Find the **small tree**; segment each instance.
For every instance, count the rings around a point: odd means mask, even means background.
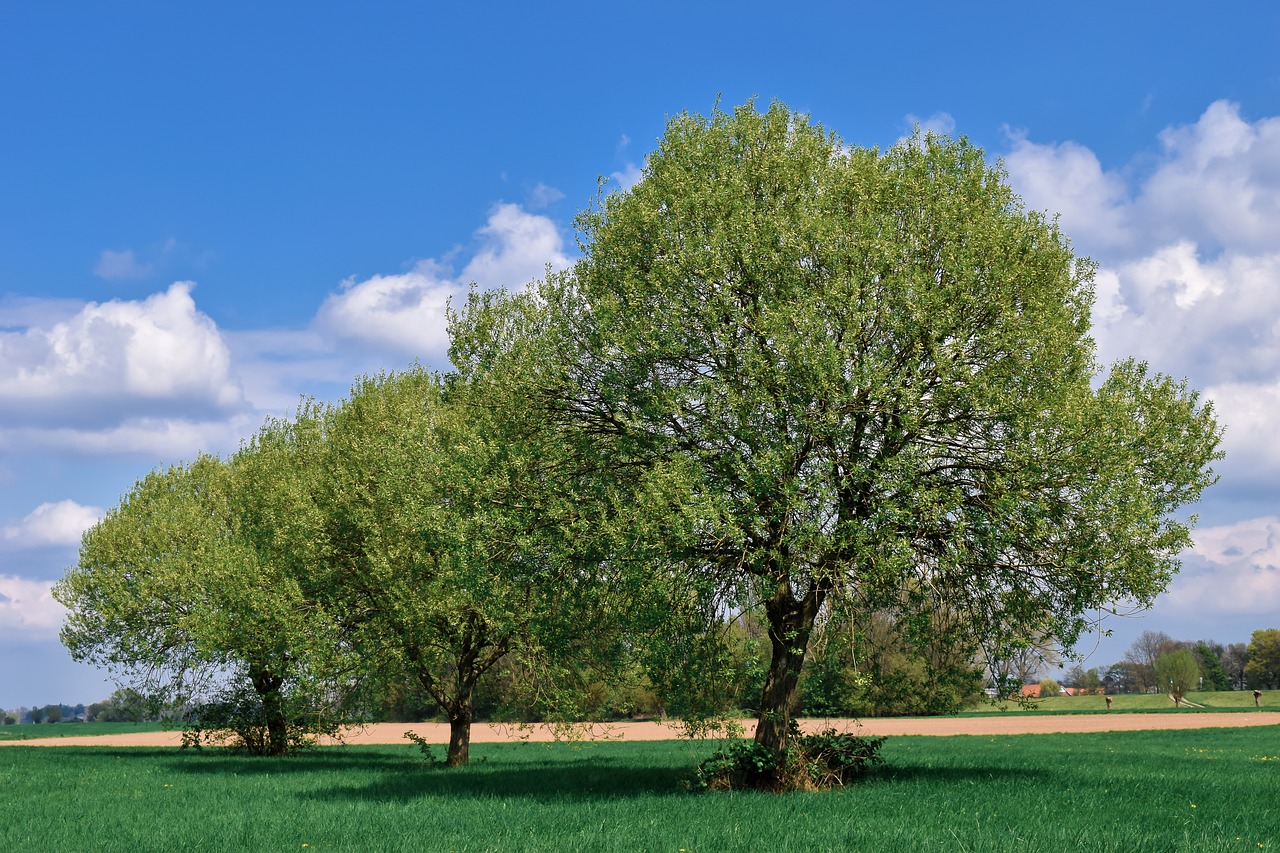
[[[290,737],[289,727],[305,726],[328,732],[330,720],[309,701],[325,693],[309,681],[324,650],[333,648],[334,628],[323,611],[306,599],[298,582],[273,561],[270,540],[277,525],[261,523],[268,491],[288,488],[298,478],[282,464],[283,458],[251,444],[229,463],[211,456],[147,475],[83,538],[78,561],[54,588],[54,597],[69,610],[60,636],[75,660],[102,665],[141,694],[160,704],[192,705],[199,726],[201,698],[211,700],[208,717],[215,720],[227,705],[226,692],[255,695],[253,702],[235,702],[233,707],[256,707],[266,735],[247,744],[252,753],[282,755],[298,740]],[[303,696],[306,714],[293,710]]]
[[[1199,667],[1193,654],[1186,649],[1179,648],[1163,652],[1156,662],[1155,671],[1158,684],[1163,688],[1167,689],[1175,704],[1179,706],[1186,692],[1190,691],[1197,683],[1199,676]]]
[[[317,560],[329,596],[348,613],[348,638],[361,658],[361,670],[370,679],[413,680],[442,708],[451,726],[446,764],[466,765],[479,681],[502,663],[530,671],[516,681],[543,693],[528,698],[546,715],[567,716],[590,712],[585,665],[597,653],[611,658],[620,648],[606,628],[614,594],[601,571],[590,509],[598,500],[592,486],[600,476],[568,467],[556,435],[515,405],[495,405],[481,384],[417,369],[359,380],[348,399],[332,409],[302,414],[299,425],[311,418],[325,436],[311,479]]]
[[[1196,645],[1195,652],[1200,664],[1205,686],[1212,690],[1222,691],[1231,690],[1231,680],[1221,663],[1221,655],[1224,650],[1222,646],[1204,641],[1199,641]]]
[[[1226,646],[1220,657],[1223,668],[1227,675],[1230,685],[1228,689],[1235,690],[1244,690],[1247,685],[1247,679],[1245,671],[1248,661],[1248,648],[1246,643],[1233,643]]]
[[[1244,667],[1244,673],[1250,687],[1256,689],[1280,689],[1280,628],[1254,630],[1247,648],[1248,660]]]
[[[1040,698],[1049,698],[1056,697],[1061,695],[1061,689],[1059,683],[1052,679],[1042,679],[1039,683],[1040,690],[1039,694]]]

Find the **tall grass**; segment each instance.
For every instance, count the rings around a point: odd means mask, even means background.
[[[1041,848],[1131,851],[1274,849],[1280,839],[1280,728],[987,737],[897,737],[885,743],[886,768],[867,781],[840,791],[812,794],[686,793],[678,782],[713,745],[666,742],[585,745],[476,744],[471,767],[453,770],[424,766],[412,745],[328,748],[278,761],[165,749],[8,747],[0,750],[0,848],[7,851],[96,850],[579,850],[731,851],[736,850],[1017,850]]]

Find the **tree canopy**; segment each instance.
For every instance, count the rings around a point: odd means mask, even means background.
[[[1256,629],[1252,634],[1247,648],[1248,662],[1243,669],[1250,688],[1275,689],[1280,688],[1280,629]]]
[[[1185,385],[1129,360],[1100,373],[1089,334],[1093,264],[1076,256],[1053,219],[1023,208],[999,171],[969,142],[920,133],[884,152],[854,147],[779,103],[762,112],[749,104],[730,112],[675,116],[635,187],[606,195],[580,218],[582,260],[515,301],[544,308],[541,345],[548,365],[532,398],[569,433],[595,437],[618,470],[644,469],[652,505],[665,515],[662,566],[680,566],[686,581],[765,612],[773,658],[764,682],[757,741],[782,747],[814,620],[835,601],[861,612],[892,611],[920,643],[946,637],[969,644],[1047,634],[1068,645],[1090,624],[1090,615],[1124,601],[1146,606],[1169,582],[1190,526],[1177,512],[1210,484],[1220,434],[1210,407]],[[482,309],[459,326],[493,327]],[[491,351],[478,361],[501,364]]]
[[[192,463],[150,473],[84,537],[77,563],[54,588],[54,595],[69,611],[60,637],[76,659],[105,667],[122,680],[179,705],[190,705],[206,722],[217,717],[253,752],[282,755],[329,719],[317,706],[329,697],[313,678],[335,651],[325,639],[333,634],[326,614],[273,556],[274,525],[261,523],[274,504],[267,496],[290,484],[289,472],[254,441],[228,462],[203,454]]]
[[[553,439],[516,409],[496,407],[467,381],[414,369],[360,380],[347,400],[323,414],[323,452],[315,469],[313,489],[328,596],[342,609],[364,672],[382,678],[400,673],[414,680],[445,710],[451,724],[448,764],[467,764],[474,691],[480,678],[505,658],[521,667],[540,691],[563,691],[539,706],[542,715],[584,712],[559,665],[571,655],[582,666],[615,652],[606,629],[611,595],[599,573],[600,558],[590,528],[591,478],[581,471],[571,478]]]

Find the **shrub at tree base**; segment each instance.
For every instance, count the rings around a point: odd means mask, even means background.
[[[810,735],[803,735],[792,720],[789,739],[780,750],[771,749],[755,741],[739,740],[731,743],[711,758],[699,765],[687,786],[693,790],[719,790],[752,789],[776,792],[816,790],[842,786],[866,775],[883,762],[878,752],[886,738],[865,738],[829,729]]]
[[[224,747],[234,752],[258,756],[284,755],[315,747],[318,735],[339,741],[341,734],[341,725],[333,715],[308,712],[284,716],[282,723],[277,718],[278,712],[267,707],[260,697],[228,691],[216,700],[197,706],[183,724],[182,747],[200,750],[205,746]]]

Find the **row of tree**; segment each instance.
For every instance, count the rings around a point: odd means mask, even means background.
[[[68,722],[139,722],[147,720],[160,720],[168,711],[171,715],[173,710],[158,706],[133,688],[124,687],[116,690],[107,699],[87,705],[80,703],[73,706],[63,703],[29,707],[23,706],[0,714],[5,725]]]
[[[1261,629],[1253,631],[1249,643],[1222,644],[1212,640],[1187,641],[1176,640],[1164,632],[1144,631],[1134,642],[1121,661],[1108,666],[1086,670],[1077,665],[1067,670],[1062,681],[1063,685],[1085,689],[1097,688],[1113,694],[1167,692],[1173,669],[1177,669],[1175,680],[1186,689],[1229,690],[1280,689],[1280,629]]]
[[[579,717],[619,682],[645,685],[663,709],[697,721],[741,702],[758,710],[757,745],[784,751],[804,683],[811,710],[853,689],[866,707],[901,706],[894,694],[929,695],[951,661],[1004,660],[1046,638],[1066,645],[1111,608],[1147,605],[1167,585],[1190,533],[1178,511],[1212,483],[1220,432],[1211,410],[1185,385],[1126,361],[1101,374],[1089,334],[1093,265],[1075,255],[1051,218],[1023,209],[999,172],[969,143],[921,133],[885,152],[851,146],[778,103],[762,113],[749,104],[730,112],[675,116],[635,187],[606,195],[578,219],[582,260],[520,292],[474,293],[450,318],[452,373],[406,372],[361,380],[339,404],[304,403],[293,420],[271,422],[230,459],[207,457],[149,475],[85,537],[78,563],[54,591],[71,613],[62,636],[74,655],[201,702],[204,720],[260,715],[266,752],[287,751],[293,723],[363,712],[392,685],[414,685],[443,709],[452,723],[449,763],[463,763],[480,682],[503,669],[521,703],[548,717]]]

